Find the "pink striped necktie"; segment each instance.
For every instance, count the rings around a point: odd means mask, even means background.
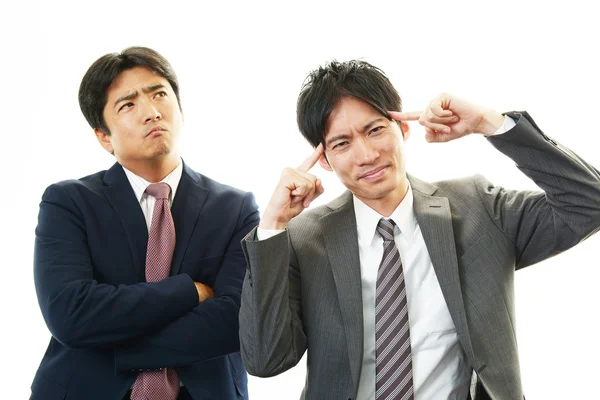
[[[174,225],[170,210],[169,199],[171,190],[169,185],[163,182],[150,184],[146,190],[147,194],[153,196],[156,200],[153,212],[148,241],[145,273],[147,282],[156,282],[169,277],[176,237]],[[132,390],[131,400],[176,400],[179,393],[179,377],[174,368],[163,368],[156,371],[145,371],[138,374]]]

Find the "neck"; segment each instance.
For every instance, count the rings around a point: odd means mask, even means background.
[[[374,199],[367,199],[356,196],[368,206],[381,215],[387,218],[393,213],[406,196],[409,187],[408,182],[405,178],[401,183],[395,190],[380,198]]]
[[[121,165],[142,178],[151,183],[159,182],[163,179],[177,167],[181,161],[179,155],[175,154],[170,154],[168,155],[157,159],[147,160],[117,160]]]

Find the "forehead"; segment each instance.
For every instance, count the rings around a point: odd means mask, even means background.
[[[165,78],[145,67],[134,67],[134,68],[122,71],[113,81],[107,90],[107,99],[115,98],[135,91],[139,91],[143,88],[155,85],[161,83],[170,89],[170,86]]]
[[[327,120],[325,137],[331,134],[349,133],[349,130],[360,129],[370,122],[383,116],[378,111],[365,101],[352,97],[345,96],[341,98]]]

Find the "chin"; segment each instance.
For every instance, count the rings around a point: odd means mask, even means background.
[[[166,144],[162,144],[157,146],[151,152],[153,157],[159,157],[167,155],[171,152],[171,147]]]
[[[373,187],[369,188],[364,188],[361,190],[354,192],[357,196],[366,199],[373,200],[377,200],[386,197],[393,190],[386,188],[380,188]]]

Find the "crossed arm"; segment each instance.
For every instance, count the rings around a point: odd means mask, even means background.
[[[204,299],[191,278],[186,273],[170,277],[156,283],[114,284],[100,283],[94,279],[94,268],[87,240],[84,218],[65,189],[53,184],[43,196],[36,235],[34,261],[34,277],[40,306],[50,332],[58,341],[71,348],[114,348],[118,366],[121,361],[125,366],[116,370],[165,367],[188,364],[239,350],[237,319],[243,275],[245,270],[240,241],[258,222],[258,211],[252,195],[247,193],[240,208],[235,229],[227,245],[214,286],[214,298],[205,298],[211,294],[207,290]]]

